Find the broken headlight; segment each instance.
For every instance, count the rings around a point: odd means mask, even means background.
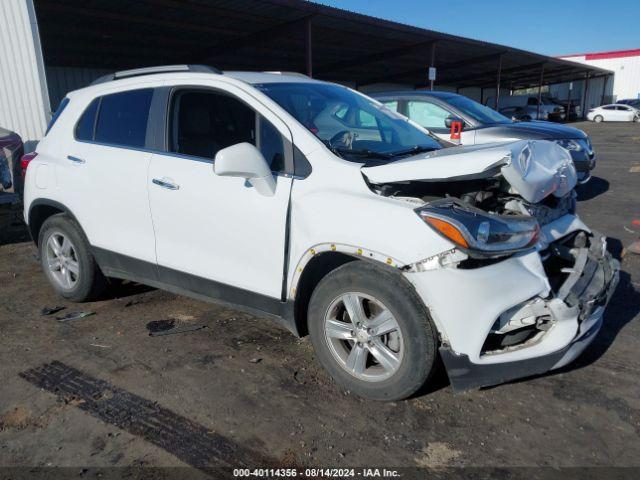
[[[530,248],[537,243],[539,234],[539,225],[535,218],[523,215],[511,215],[507,216],[491,214],[469,206],[456,199],[448,198],[432,202],[422,207],[416,209],[416,213],[432,228],[439,234],[451,241],[471,256],[480,257],[496,257],[506,255]]]
[[[578,152],[583,150],[583,146],[582,146],[580,141],[572,139],[562,139],[560,140],[556,140],[555,142],[559,145],[567,150],[572,151],[578,151]]]

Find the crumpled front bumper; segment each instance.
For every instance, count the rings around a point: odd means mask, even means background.
[[[462,336],[449,324],[441,306],[427,298],[427,306],[438,308],[435,319],[448,339],[439,350],[454,390],[458,391],[485,386],[495,385],[516,379],[544,373],[553,369],[563,367],[575,359],[591,343],[602,326],[604,310],[617,285],[619,272],[619,262],[606,251],[606,243],[602,235],[593,231],[589,246],[580,249],[571,272],[561,284],[539,292],[532,297],[542,298],[556,318],[556,322],[539,342],[513,349],[505,349],[504,353],[486,355],[481,353],[480,347],[488,331],[487,325],[495,316],[495,312],[509,304],[515,305],[516,292],[522,291],[522,296],[527,296],[526,287],[535,282],[523,275],[528,271],[539,280],[543,279],[532,258],[512,259],[487,267],[482,267],[484,280],[495,284],[495,299],[487,296],[483,303],[473,299],[475,312],[465,319],[466,335]],[[460,290],[457,302],[465,304],[465,293]],[[457,273],[475,275],[479,273],[472,270]],[[464,285],[458,282],[460,286],[470,289],[472,284]],[[490,274],[491,270],[496,270],[495,277]],[[477,288],[487,288],[483,285]]]

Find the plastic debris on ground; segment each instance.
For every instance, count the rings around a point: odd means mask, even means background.
[[[189,332],[201,330],[207,328],[207,326],[202,324],[190,324],[179,321],[175,319],[168,319],[166,320],[158,320],[149,322],[146,327],[149,332],[149,336],[155,337]]]
[[[80,319],[85,318],[91,316],[95,314],[95,312],[72,312],[66,315],[56,317],[56,320],[60,322],[66,322]]]

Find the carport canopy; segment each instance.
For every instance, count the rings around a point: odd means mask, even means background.
[[[517,89],[611,75],[610,71],[518,49],[392,22],[300,0],[34,0],[45,64],[49,66],[81,67],[114,70],[166,64],[208,64],[224,70],[297,71],[317,78],[352,84],[358,88],[379,83],[398,83],[420,88],[428,86],[427,73],[429,65],[437,68],[436,86]]]

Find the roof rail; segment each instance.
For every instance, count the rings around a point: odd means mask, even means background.
[[[262,73],[275,74],[290,76],[293,76],[307,78],[312,78],[307,75],[303,73],[294,71],[265,71]]]
[[[209,73],[220,74],[223,72],[214,67],[205,65],[185,65],[173,65],[149,67],[134,69],[120,71],[102,76],[93,81],[90,85],[96,85],[115,80],[145,75],[162,73],[181,72]]]

